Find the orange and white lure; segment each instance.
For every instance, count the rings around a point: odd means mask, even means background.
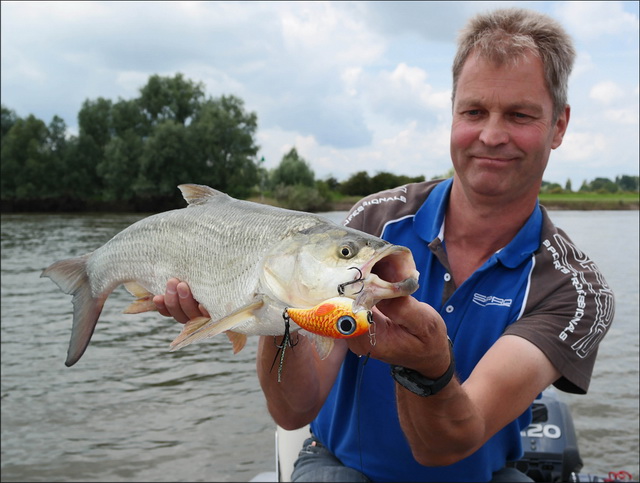
[[[375,330],[373,324],[372,312],[363,308],[353,312],[354,300],[343,296],[339,296],[327,300],[311,308],[285,308],[283,315],[286,327],[282,345],[277,345],[278,351],[271,366],[272,370],[280,354],[280,361],[278,372],[278,382],[281,382],[281,378],[285,352],[287,345],[293,347],[297,343],[292,343],[289,337],[289,321],[291,320],[301,328],[300,332],[311,339],[316,350],[321,359],[325,359],[333,348],[335,339],[341,339],[358,336],[368,332],[371,344],[375,346]]]
[[[371,311],[363,309],[353,313],[353,299],[345,297],[334,297],[323,302],[312,308],[306,309],[287,308],[286,312],[292,321],[308,332],[321,336],[335,339],[356,337],[370,331],[373,321]]]

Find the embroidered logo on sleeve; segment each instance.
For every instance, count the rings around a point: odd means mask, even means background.
[[[512,299],[506,299],[502,298],[492,295],[483,295],[479,293],[474,293],[473,298],[473,302],[483,307],[488,306],[492,306],[511,307]]]
[[[571,281],[576,293],[576,300],[575,313],[566,326],[557,336],[564,341],[568,339],[569,335],[573,334],[584,320],[588,320],[592,317],[585,317],[586,313],[593,314],[593,321],[585,335],[572,344],[572,348],[580,358],[586,357],[592,349],[596,347],[605,334],[613,318],[614,302],[613,294],[594,262],[575,246],[559,235],[554,235],[555,247],[550,240],[544,240],[543,244],[554,260],[554,267],[563,273],[571,276]]]
[[[352,220],[352,219],[362,213],[366,207],[371,206],[380,205],[385,203],[398,201],[407,204],[407,199],[404,195],[390,194],[387,196],[380,196],[364,201],[356,207],[353,210],[346,218],[343,223],[346,227]],[[390,191],[391,193],[398,192],[407,194],[407,190],[406,186],[403,186]]]

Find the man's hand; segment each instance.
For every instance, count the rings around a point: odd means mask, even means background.
[[[447,369],[450,362],[450,354],[446,326],[437,311],[427,304],[417,301],[414,297],[407,296],[394,299],[381,300],[374,308],[374,325],[376,345],[371,345],[368,334],[355,338],[348,339],[349,347],[355,354],[364,355],[370,353],[371,357],[391,364],[404,366],[415,370],[430,378],[439,378]]]
[[[165,316],[172,317],[177,321],[184,324],[193,319],[203,316],[209,317],[207,310],[195,300],[187,283],[179,281],[178,279],[170,278],[167,283],[165,295],[158,295],[154,296],[153,301],[160,313]]]

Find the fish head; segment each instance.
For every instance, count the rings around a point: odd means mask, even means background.
[[[379,300],[412,294],[418,287],[418,273],[411,252],[408,248],[391,244],[379,238],[356,230],[327,223],[300,231],[286,238],[276,246],[264,260],[262,282],[275,297],[290,306],[311,307],[330,298],[341,295],[354,299],[358,297],[359,309],[369,310]]]
[[[353,308],[354,300],[343,296],[339,296],[327,300],[309,309],[296,309],[288,308],[287,312],[290,318],[303,329],[321,336],[335,338],[343,338],[356,337],[368,332],[373,321],[371,312],[367,310],[359,310],[354,312]]]

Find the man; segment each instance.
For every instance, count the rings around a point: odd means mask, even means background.
[[[598,346],[613,319],[613,295],[596,267],[550,220],[536,199],[551,150],[560,146],[568,124],[567,83],[575,55],[570,38],[556,22],[547,16],[521,9],[504,9],[473,17],[461,35],[453,69],[453,115],[450,150],[456,175],[450,180],[414,184],[366,198],[355,206],[344,224],[411,248],[420,274],[420,288],[413,296],[381,301],[375,308],[376,345],[371,344],[368,336],[338,342],[330,357],[321,361],[306,338],[301,337],[295,351],[288,351],[280,384],[270,369],[277,350],[272,337],[260,338],[256,367],[270,413],[279,425],[289,430],[311,423],[312,437],[305,443],[292,475],[295,481],[531,481],[505,464],[521,456],[520,433],[530,422],[532,401],[551,383],[568,392],[586,393]],[[160,311],[182,322],[201,314],[186,285],[172,279],[164,297],[154,299]]]

